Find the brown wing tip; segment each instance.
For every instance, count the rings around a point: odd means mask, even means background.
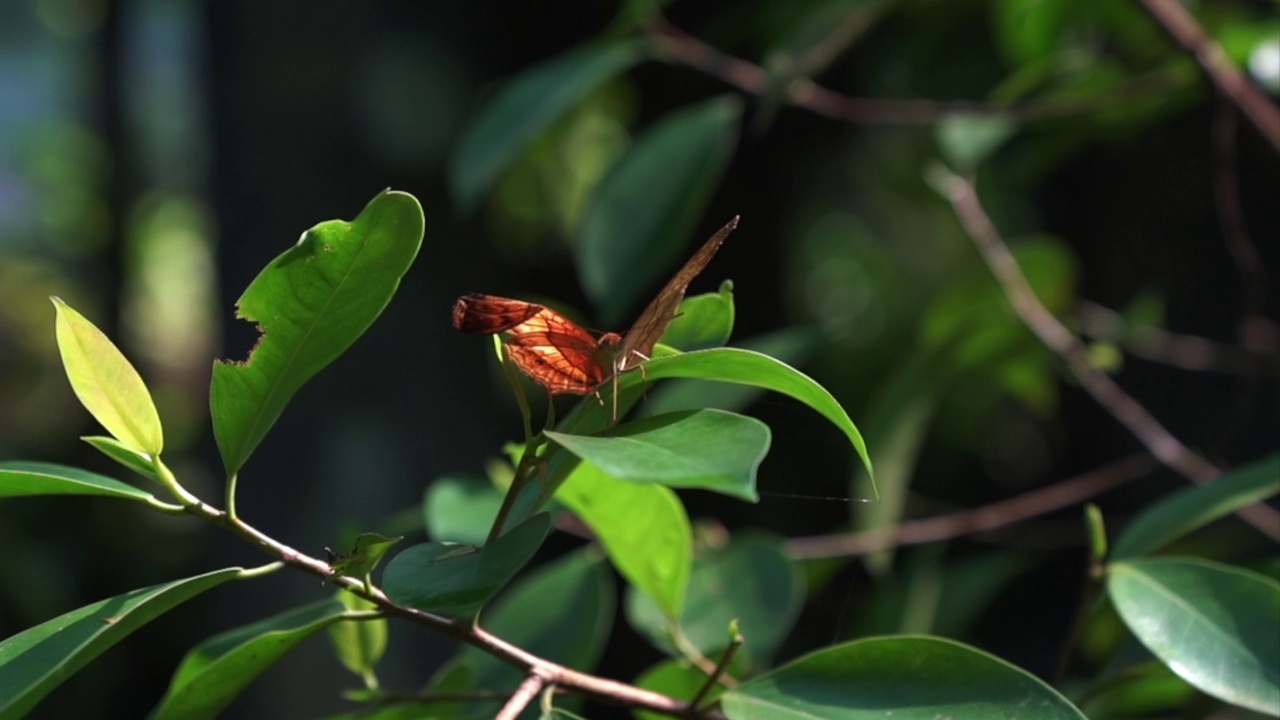
[[[456,300],[452,309],[452,324],[455,329],[463,330],[463,325],[467,312],[468,301],[471,295],[464,295]]]

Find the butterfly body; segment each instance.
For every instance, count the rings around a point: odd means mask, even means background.
[[[540,304],[485,294],[465,294],[455,302],[452,313],[453,327],[471,334],[500,334],[509,356],[520,370],[547,389],[550,394],[593,394],[603,383],[615,381],[614,399],[616,404],[616,379],[619,374],[636,368],[649,358],[656,343],[676,314],[690,282],[700,273],[738,222],[735,216],[699,249],[649,304],[625,334],[605,333],[596,337],[557,311]]]

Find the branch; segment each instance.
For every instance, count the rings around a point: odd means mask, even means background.
[[[651,27],[650,39],[660,57],[693,68],[752,95],[763,97],[776,97],[786,103],[834,120],[856,124],[905,125],[933,125],[949,115],[960,113],[1000,116],[1023,122],[1072,116],[1114,106],[1122,100],[1127,103],[1134,102],[1141,94],[1154,94],[1181,87],[1183,82],[1171,74],[1162,71],[1134,78],[1111,89],[1110,94],[1049,100],[1000,103],[973,101],[942,101],[926,99],[891,99],[856,97],[840,93],[819,85],[806,77],[787,78],[780,88],[775,81],[780,79],[761,66],[722,52],[662,19],[658,19]]]
[[[1280,112],[1261,91],[1257,89],[1231,61],[1222,49],[1203,29],[1189,12],[1176,0],[1141,0],[1142,4],[1172,38],[1192,55],[1218,90],[1242,111],[1277,152],[1280,152]]]
[[[1039,301],[996,228],[985,212],[970,181],[949,173],[939,182],[962,225],[976,245],[1013,309],[1027,327],[1047,346],[1061,357],[1083,388],[1107,411],[1134,434],[1156,459],[1193,482],[1205,484],[1220,476],[1220,470],[1184,445],[1138,402],[1124,391],[1112,378],[1092,365],[1082,341],[1072,333]],[[1236,513],[1273,540],[1280,540],[1280,513],[1260,503],[1242,509]]]
[[[451,619],[395,603],[378,587],[365,587],[364,579],[347,576],[334,577],[333,567],[327,562],[298,551],[271,538],[242,520],[230,518],[225,512],[197,500],[186,508],[188,512],[229,530],[285,564],[339,585],[374,604],[388,614],[454,637],[522,670],[529,675],[538,675],[545,683],[603,701],[677,717],[704,720],[726,720],[718,711],[699,712],[688,703],[665,695],[571,669],[541,658],[493,635],[465,619]]]
[[[927,543],[993,530],[1045,514],[1080,502],[1149,472],[1155,466],[1147,455],[1134,455],[1050,486],[981,507],[924,519],[911,520],[896,526],[846,534],[796,538],[786,541],[786,550],[789,557],[800,560],[864,555],[890,547]]]
[[[515,720],[538,694],[546,683],[546,679],[536,672],[531,672],[494,717],[494,720]]]
[[[1170,365],[1187,371],[1204,371],[1235,374],[1251,377],[1265,372],[1280,376],[1280,357],[1273,349],[1266,353],[1251,352],[1249,348],[1241,348],[1216,342],[1204,337],[1175,333],[1150,325],[1131,323],[1123,315],[1096,303],[1082,302],[1075,315],[1083,335],[1119,344],[1128,352],[1141,358]]]

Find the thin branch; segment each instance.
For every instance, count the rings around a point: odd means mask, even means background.
[[[1232,62],[1219,45],[1204,30],[1187,10],[1176,0],[1141,0],[1142,4],[1172,38],[1193,56],[1214,85],[1241,110],[1276,151],[1280,153],[1280,112],[1270,101]]]
[[[696,708],[701,705],[703,701],[722,679],[733,661],[744,640],[738,629],[736,619],[732,624],[732,634],[730,643],[717,664],[702,686],[690,701],[690,705]]]
[[[1140,358],[1173,366],[1184,370],[1226,373],[1252,377],[1264,372],[1280,376],[1280,356],[1254,353],[1246,349],[1221,343],[1199,336],[1175,333],[1150,325],[1131,323],[1123,315],[1101,305],[1087,301],[1080,304],[1075,314],[1075,318],[1083,335],[1120,345],[1124,350]]]
[[[1148,473],[1155,465],[1146,454],[1131,456],[1044,488],[980,507],[923,519],[911,520],[896,526],[845,534],[794,538],[785,542],[787,556],[800,560],[864,555],[890,547],[928,543],[994,530],[1071,506]]]
[[[1065,327],[1038,299],[997,229],[983,208],[971,181],[949,173],[940,182],[962,225],[976,245],[1014,310],[1028,328],[1047,346],[1061,357],[1083,388],[1106,410],[1134,434],[1156,459],[1193,482],[1208,483],[1221,475],[1220,470],[1179,441],[1144,407],[1122,389],[1111,377],[1092,365],[1082,341]],[[1263,503],[1240,509],[1237,514],[1273,540],[1280,540],[1280,513]]]
[[[547,680],[536,672],[531,672],[494,717],[494,720],[515,720],[541,691]]]
[[[830,90],[805,77],[790,78],[779,88],[776,84],[777,78],[761,66],[722,52],[664,20],[653,23],[650,38],[659,56],[700,71],[749,94],[761,97],[776,97],[786,103],[834,120],[856,124],[905,125],[933,125],[949,115],[963,113],[1000,116],[1025,122],[1073,116],[1113,107],[1121,102],[1132,103],[1140,95],[1163,93],[1181,87],[1184,83],[1172,74],[1162,71],[1134,78],[1111,89],[1108,94],[1022,102],[998,103],[975,101],[942,101],[927,99],[891,99],[856,97]]]
[[[239,519],[232,519],[223,511],[197,500],[188,507],[188,512],[229,530],[285,564],[339,585],[376,605],[388,614],[454,637],[530,674],[537,673],[545,682],[566,690],[607,702],[677,717],[704,720],[726,720],[718,711],[699,712],[686,702],[665,695],[571,669],[546,660],[488,633],[465,619],[451,619],[395,603],[379,587],[365,587],[364,579],[347,576],[334,577],[333,566],[277,541]]]

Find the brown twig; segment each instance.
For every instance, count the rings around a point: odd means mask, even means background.
[[[764,67],[722,52],[664,20],[653,22],[650,38],[659,56],[698,70],[752,95],[763,97],[777,96],[784,102],[834,120],[857,124],[906,125],[932,125],[952,114],[963,113],[1001,116],[1025,122],[1072,116],[1115,106],[1120,97],[1131,103],[1136,94],[1164,92],[1181,86],[1182,82],[1171,74],[1159,72],[1135,78],[1112,89],[1109,94],[1073,98],[1005,103],[970,101],[942,101],[926,99],[891,99],[856,97],[830,90],[805,77],[788,78],[779,89],[775,84],[776,78]]]
[[[1053,485],[981,507],[924,519],[911,520],[895,526],[841,535],[830,535],[791,539],[786,542],[786,552],[794,559],[811,559],[865,555],[888,547],[934,542],[997,529],[1075,504],[1149,472],[1155,465],[1146,454],[1125,458]]]
[[[1280,374],[1280,357],[1255,353],[1243,348],[1217,342],[1204,337],[1170,332],[1155,326],[1132,323],[1119,313],[1098,304],[1087,301],[1080,303],[1075,315],[1081,334],[1097,339],[1116,343],[1135,356],[1191,371],[1206,371],[1248,376],[1255,376],[1262,372]]]
[[[699,711],[684,701],[620,682],[587,674],[546,660],[501,639],[464,619],[451,619],[395,603],[378,587],[366,587],[363,579],[347,576],[333,577],[334,571],[329,563],[308,555],[275,540],[241,520],[229,518],[226,513],[196,499],[186,504],[188,512],[229,530],[285,564],[339,585],[374,604],[388,614],[454,637],[530,674],[539,674],[545,684],[553,684],[561,689],[607,702],[677,717],[702,720],[726,720],[718,711]]]
[[[1203,29],[1178,0],[1141,0],[1142,4],[1168,34],[1192,55],[1217,89],[1239,108],[1277,152],[1280,152],[1280,112],[1260,90],[1235,66],[1222,49]]]
[[[515,720],[533,700],[547,683],[547,679],[535,671],[528,674],[526,678],[494,717],[494,720]]]
[[[947,174],[940,182],[962,225],[977,247],[1019,318],[1047,346],[1061,357],[1082,387],[1106,410],[1134,434],[1156,459],[1193,482],[1206,483],[1217,478],[1222,472],[1178,440],[1144,407],[1128,394],[1109,376],[1092,365],[1082,341],[1065,327],[1038,299],[997,229],[983,208],[971,182],[955,174]],[[1280,540],[1280,513],[1262,503],[1240,509],[1237,514],[1273,540]]]
[[[744,640],[738,629],[737,620],[732,623],[730,643],[702,686],[690,701],[690,705],[696,708],[700,706],[705,699],[725,674],[733,661]]]

